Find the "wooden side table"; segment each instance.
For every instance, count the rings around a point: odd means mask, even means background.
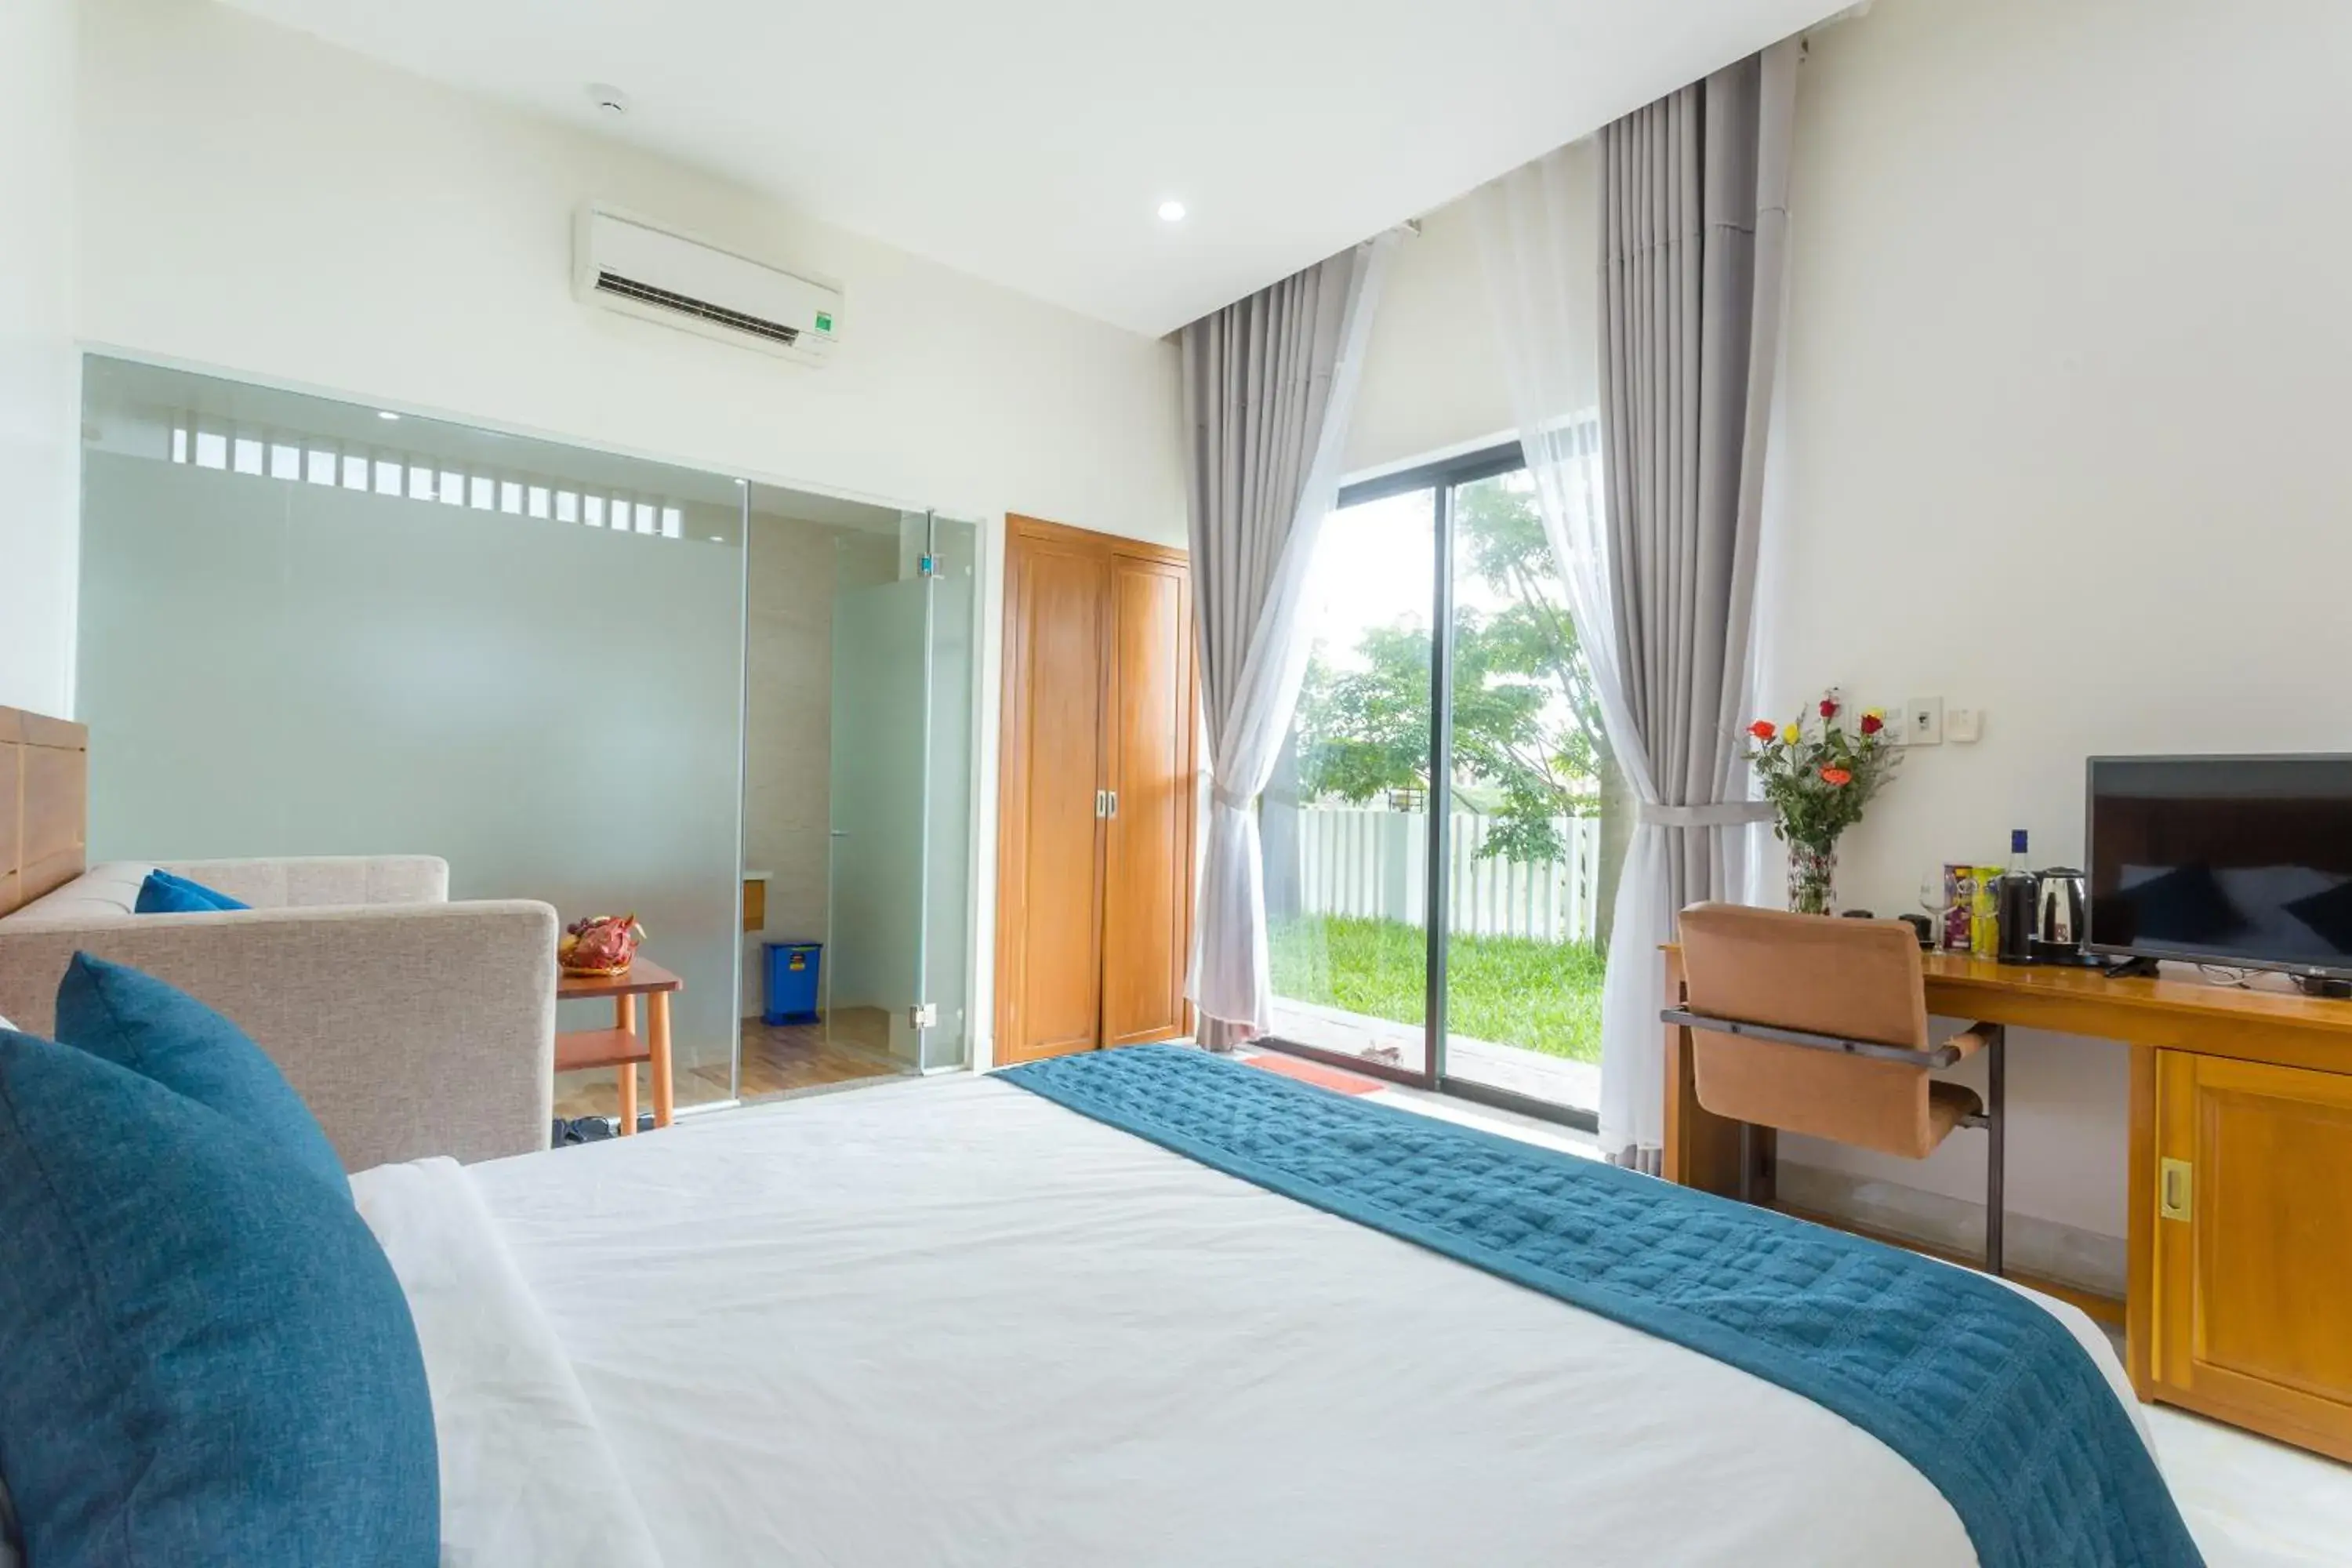
[[[640,954],[627,972],[613,976],[558,975],[558,1001],[611,997],[614,1006],[614,1023],[611,1028],[557,1034],[555,1041],[555,1069],[557,1073],[603,1068],[617,1068],[621,1136],[631,1136],[637,1131],[637,1064],[649,1066],[656,1127],[666,1128],[673,1123],[674,1100],[669,997],[683,987],[680,978]],[[636,1028],[636,998],[642,994],[646,1000],[646,1029],[641,1037]]]

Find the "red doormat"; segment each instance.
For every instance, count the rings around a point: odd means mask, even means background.
[[[1246,1058],[1247,1065],[1348,1095],[1369,1094],[1386,1086],[1380,1080],[1303,1058],[1271,1052],[1260,1052]]]

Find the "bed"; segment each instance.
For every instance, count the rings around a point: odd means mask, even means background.
[[[1666,1563],[1967,1564],[1980,1557],[1953,1504],[1886,1443],[1816,1402],[1732,1365],[1243,1178],[1003,1078],[912,1081],[694,1120],[662,1135],[463,1167],[436,1159],[362,1173],[353,1191],[405,1286],[425,1353],[442,1447],[446,1561],[453,1563],[835,1564]],[[2070,1306],[2022,1293],[2077,1346],[2130,1442],[2147,1442],[2122,1371],[2100,1331]],[[1219,1061],[1286,1094],[1338,1096]]]
[[[2184,1564],[2197,1562],[2112,1348],[2078,1310],[1910,1254],[1174,1047],[1145,1046],[694,1118],[656,1136],[536,1152],[545,1084],[507,1072],[455,1084],[428,1051],[377,1053],[372,1094],[311,1104],[321,1148],[380,1152],[348,1190],[386,1260],[380,1312],[415,1324],[377,1347],[430,1389],[412,1410],[427,1533],[436,1506],[443,1568],[1014,1565],[1508,1564]],[[81,868],[86,740],[78,727],[0,711],[0,908],[37,896]],[[459,1165],[436,1098],[462,1091],[481,1125],[509,1128],[509,1156]],[[280,1152],[234,1121],[184,1145],[236,1173],[278,1169]],[[263,1042],[296,1083],[336,1042],[291,1034]],[[309,1194],[322,1226],[358,1229],[339,1179]],[[84,1132],[97,1170],[152,1144]],[[396,1477],[362,1465],[350,1473],[367,1506],[385,1505]],[[257,1339],[292,1316],[287,1295],[256,1291]],[[221,1482],[194,1448],[152,1455],[206,1485]],[[172,1281],[177,1226],[163,1225],[147,1268]],[[18,1038],[15,1057],[61,1070],[79,1057]],[[121,1513],[94,1470],[46,1467]],[[112,1209],[120,1173],[64,1190]],[[289,1171],[261,1205],[280,1211],[301,1177]],[[302,1254],[251,1278],[304,1279]],[[319,1331],[341,1341],[360,1320],[329,1314]],[[99,1399],[91,1421],[121,1426],[125,1406]],[[383,1273],[362,1234],[354,1274]]]

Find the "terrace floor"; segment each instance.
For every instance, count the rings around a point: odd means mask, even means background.
[[[1445,1063],[1450,1076],[1552,1103],[1598,1110],[1601,1069],[1595,1065],[1449,1032]],[[1419,1025],[1397,1023],[1329,1006],[1276,996],[1273,1005],[1273,1037],[1293,1043],[1417,1072],[1423,1066],[1424,1029]]]

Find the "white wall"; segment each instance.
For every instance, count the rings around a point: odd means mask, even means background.
[[[1423,217],[1420,235],[1405,238],[1395,250],[1373,321],[1342,469],[1350,479],[1402,466],[1443,453],[1510,438],[1516,426],[1480,267],[1476,231],[1466,201],[1458,201]]]
[[[62,715],[69,710],[76,560],[79,369],[73,348],[73,163],[75,27],[73,0],[9,0],[0,6],[0,705]]]
[[[815,222],[728,183],[588,132],[494,107],[203,0],[82,0],[79,79],[80,334],[86,343],[824,491],[986,519],[978,909],[992,910],[1002,513],[1011,510],[1138,538],[1179,542],[1185,531],[1174,350]],[[840,280],[847,293],[835,363],[819,372],[577,305],[569,293],[570,217],[587,197],[608,200],[736,248]],[[991,953],[983,921],[976,954],[974,1013],[987,1018]]]
[[[2197,0],[1883,0],[1866,17],[1818,34],[1800,87],[1781,522],[1764,689],[1785,709],[1832,681],[1872,700],[1934,694],[1985,711],[1982,742],[1918,751],[1843,850],[1841,893],[1885,913],[1912,908],[1921,872],[1944,858],[2004,861],[2009,827],[2032,829],[2037,863],[2081,863],[2084,758],[2099,752],[2350,750],[2352,487],[2343,456],[2352,405],[2352,325],[2344,272],[2352,240],[2344,159],[2352,140],[2352,6],[2327,0],[2230,8]],[[2025,1033],[2012,1043],[2012,1206],[2112,1237],[2123,1235],[2127,1056],[2121,1047]],[[1815,1151],[1814,1158],[1969,1197],[1980,1193],[1980,1139],[1964,1138],[1923,1168]]]

